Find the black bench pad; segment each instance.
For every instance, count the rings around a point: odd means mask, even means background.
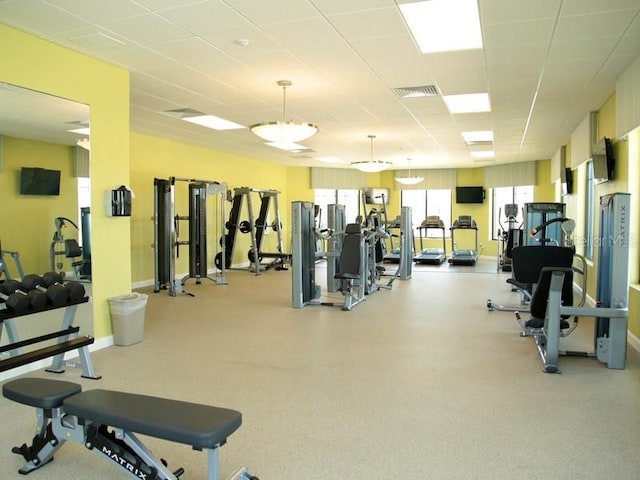
[[[242,420],[240,411],[155,397],[107,390],[94,389],[64,399],[64,411],[81,419],[141,434],[176,442],[191,445],[195,448],[212,448],[225,441],[228,436],[240,427]]]
[[[80,393],[82,389],[81,385],[76,383],[65,381],[36,378],[22,378],[8,382],[3,385],[3,396],[18,403],[38,408],[48,409],[55,408],[62,406],[64,398]]]

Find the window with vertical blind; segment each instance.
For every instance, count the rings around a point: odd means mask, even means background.
[[[412,210],[412,227],[414,230],[430,215],[438,215],[442,220],[446,228],[445,232],[448,237],[450,232],[447,227],[451,225],[451,199],[452,195],[450,189],[435,189],[423,190],[403,189],[401,192],[401,202],[402,206],[409,206]],[[429,230],[423,233],[430,237],[441,237],[441,232],[434,230]]]
[[[484,170],[484,186],[488,188],[536,185],[537,181],[537,162],[533,161],[531,162],[525,162],[487,167]]]
[[[454,189],[456,185],[457,173],[456,169],[420,169],[411,171],[413,176],[420,176],[424,178],[423,181],[413,185],[407,185],[396,183],[396,189],[404,190],[427,190],[450,189]],[[404,172],[399,170],[395,172],[397,176],[403,176]]]
[[[359,207],[360,191],[356,189],[320,189],[314,189],[314,204],[320,207],[320,217],[318,223],[319,228],[327,228],[327,206],[330,204],[339,204],[345,206],[345,215],[347,223],[353,223],[359,213]]]
[[[356,190],[365,188],[366,184],[366,174],[362,172],[352,169],[324,168],[319,168],[313,167],[311,170],[311,188],[316,189],[333,189]]]

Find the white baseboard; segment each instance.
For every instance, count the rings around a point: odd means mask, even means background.
[[[0,382],[1,382],[38,370],[48,368],[51,364],[51,359],[45,359],[27,364],[2,373],[0,373]],[[114,345],[113,336],[109,336],[94,340],[93,344],[89,345],[89,351],[91,352],[100,350]],[[74,350],[66,353],[69,355],[65,355],[65,360],[73,359],[79,357],[77,350]],[[99,371],[95,372],[99,375]]]
[[[132,289],[144,288],[155,285],[155,279],[148,279],[132,283]],[[233,265],[226,270],[248,270],[250,266],[250,262],[244,262],[242,263]],[[178,280],[182,280],[188,273],[184,273],[182,274],[176,274],[175,279]],[[208,269],[208,274],[212,275],[218,273],[218,269]]]

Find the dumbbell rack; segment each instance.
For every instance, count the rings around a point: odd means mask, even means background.
[[[84,297],[82,300],[59,307],[49,306],[39,310],[20,314],[5,312],[0,312],[0,341],[2,337],[3,328],[7,330],[8,344],[0,346],[0,373],[23,365],[48,358],[53,357],[51,365],[46,371],[54,373],[64,373],[64,367],[83,368],[82,378],[98,379],[102,378],[95,373],[88,348],[96,340],[91,336],[78,336],[79,327],[73,325],[78,305],[89,302],[89,297]],[[52,310],[64,308],[65,310],[60,330],[24,340],[19,339],[15,323],[16,318]],[[21,348],[56,338],[58,339],[55,344],[23,353]],[[77,349],[80,361],[64,360],[64,353]]]

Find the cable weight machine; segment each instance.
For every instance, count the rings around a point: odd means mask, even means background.
[[[172,297],[180,293],[187,293],[182,289],[189,278],[196,279],[196,284],[200,284],[202,279],[208,279],[217,284],[226,284],[225,242],[220,242],[222,263],[216,265],[216,276],[210,276],[208,270],[207,228],[208,197],[215,197],[213,216],[215,233],[214,238],[218,238],[218,232],[224,230],[226,183],[209,180],[172,177],[168,179],[154,179],[154,262],[155,278],[154,291],[167,290]],[[188,182],[189,201],[188,206],[189,215],[177,215],[175,207],[175,182]],[[180,253],[180,246],[188,246],[188,273],[178,282],[176,278],[176,263]],[[189,240],[180,240],[180,221],[188,221]]]
[[[560,355],[588,357],[595,357],[610,369],[624,369],[626,360],[628,319],[629,257],[630,193],[614,193],[600,197],[600,233],[597,239],[599,246],[599,258],[597,270],[597,290],[596,307],[573,306],[565,305],[562,300],[562,293],[567,273],[566,269],[551,267],[548,295],[544,300],[545,310],[542,327],[525,331],[523,336],[533,336],[543,364],[543,371],[547,373],[560,373],[558,362]],[[594,317],[593,351],[566,351],[561,349],[560,340],[564,335],[561,328],[562,317]],[[547,221],[547,226],[553,221]]]
[[[342,247],[346,224],[345,209],[344,205],[332,204],[328,205],[328,220],[326,229],[318,230],[314,225],[314,203],[301,201],[293,201],[292,206],[292,300],[293,308],[302,308],[307,305],[339,306],[336,302],[322,301],[318,300],[322,295],[320,286],[316,281],[316,261],[321,258],[326,258],[326,273],[327,291],[332,293],[340,291],[340,282],[334,278],[339,268],[338,261]],[[327,248],[323,251],[318,251],[316,247],[318,238],[322,239]]]

